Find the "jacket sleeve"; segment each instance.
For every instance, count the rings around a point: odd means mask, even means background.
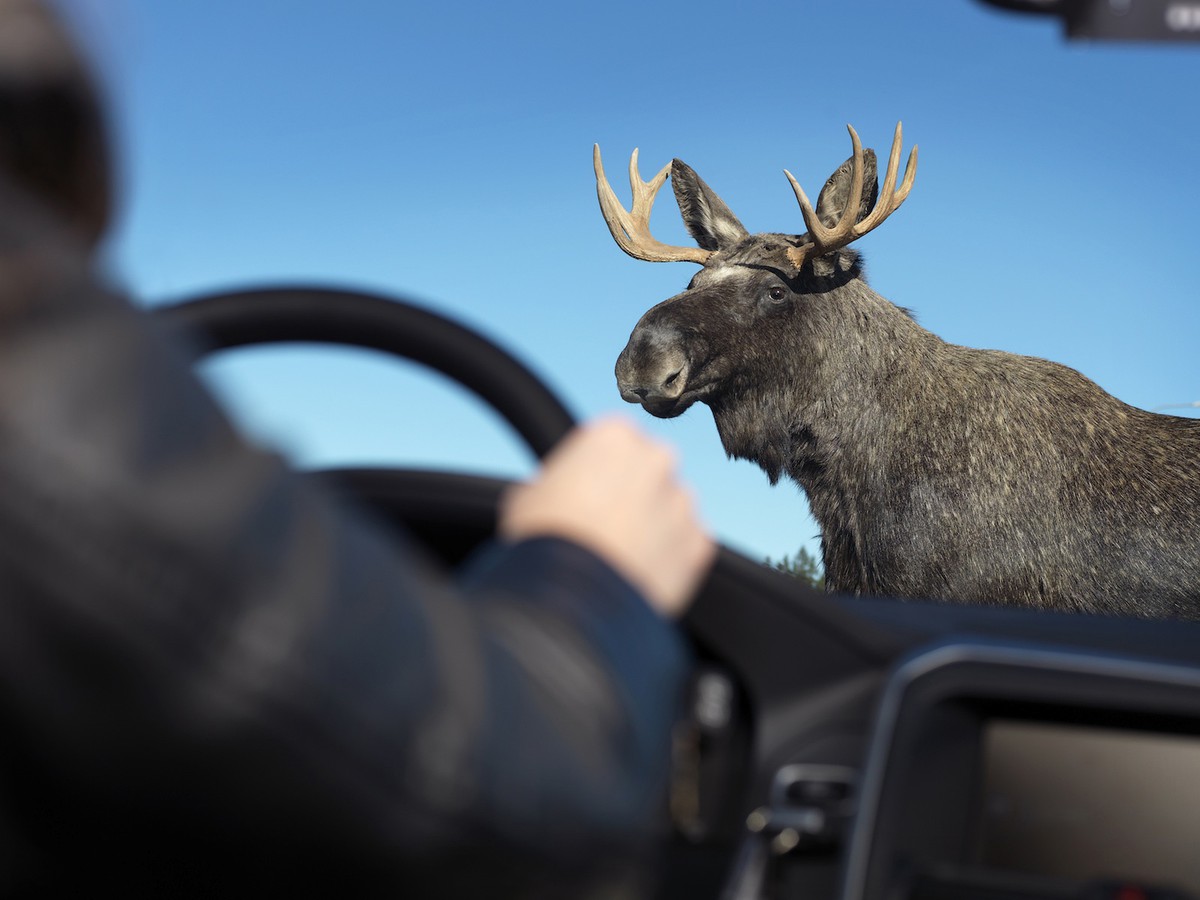
[[[457,859],[503,860],[514,878],[526,862],[564,867],[642,846],[659,821],[671,724],[686,664],[681,640],[612,569],[580,547],[552,538],[487,549],[456,581],[393,536],[339,505],[303,476],[242,440],[193,377],[185,356],[156,330],[157,323],[97,284],[83,256],[14,191],[0,188],[0,728],[0,858],[15,882],[36,880],[61,852],[111,862],[136,846],[144,869],[152,857],[177,874],[213,847],[262,863],[288,853],[293,873],[348,868],[386,882]]]

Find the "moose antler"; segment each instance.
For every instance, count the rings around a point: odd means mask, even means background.
[[[629,170],[632,195],[632,211],[627,211],[619,201],[604,174],[599,146],[595,144],[593,154],[594,168],[597,181],[597,193],[604,218],[615,241],[629,256],[646,261],[686,261],[704,264],[714,252],[696,247],[682,247],[663,244],[652,237],[649,230],[649,218],[656,194],[665,182],[670,169],[669,163],[649,182],[642,182],[638,168],[638,149],[632,152]]]
[[[902,123],[897,123],[884,182],[880,196],[873,210],[862,221],[856,222],[862,200],[864,163],[861,142],[854,128],[848,125],[853,147],[851,184],[848,200],[840,218],[833,226],[828,228],[821,223],[801,186],[789,171],[785,170],[801,208],[810,239],[800,246],[787,249],[789,259],[798,269],[814,249],[821,255],[848,245],[877,227],[904,202],[910,192],[915,178],[917,163],[917,145],[913,147],[909,156],[903,181],[898,189],[894,191],[902,145]]]

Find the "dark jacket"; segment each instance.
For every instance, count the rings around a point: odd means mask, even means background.
[[[669,735],[685,665],[681,640],[612,569],[578,546],[550,539],[490,549],[456,581],[333,500],[303,476],[240,438],[151,318],[96,283],[85,254],[28,195],[0,181],[0,895],[117,890],[127,895],[281,893],[284,889],[454,893],[460,880],[488,875],[490,896],[579,875],[590,862],[621,860],[644,846],[661,818]]]

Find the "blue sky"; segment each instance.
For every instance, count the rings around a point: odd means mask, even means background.
[[[897,119],[921,152],[915,189],[903,208],[861,243],[872,286],[949,341],[1042,356],[1076,367],[1128,403],[1144,407],[1200,400],[1200,264],[1194,158],[1200,143],[1200,46],[1067,45],[1052,21],[1002,14],[970,0],[829,2],[509,3],[316,2],[312,0],[66,0],[89,31],[112,97],[122,169],[123,208],[106,253],[113,275],[146,305],[222,287],[305,281],[381,291],[419,301],[475,326],[526,360],[581,417],[620,409],[677,448],[708,523],[725,542],[758,558],[816,546],[816,529],[799,490],[725,458],[706,407],[662,423],[621,402],[611,373],[615,359],[642,311],[684,288],[695,266],[632,261],[612,243],[598,211],[589,156],[599,141],[618,194],[628,199],[623,166],[635,146],[647,176],[676,155],[692,165],[752,231],[803,231],[784,167],[813,194],[848,153],[847,122],[872,146],[886,146]],[[296,348],[228,354],[204,371],[247,427],[303,465],[393,463],[522,476],[533,460],[502,422],[461,390],[412,366],[347,353]],[[688,243],[668,190],[655,209],[654,233],[669,243]]]

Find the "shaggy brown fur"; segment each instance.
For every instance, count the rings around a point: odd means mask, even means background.
[[[677,416],[697,400],[710,406],[726,452],[760,464],[772,482],[786,474],[804,488],[821,529],[826,582],[832,591],[1146,616],[1200,617],[1200,421],[1150,413],[1125,405],[1070,368],[1046,360],[947,344],[866,285],[857,252],[845,248],[792,267],[786,252],[806,236],[749,233],[691,168],[676,160],[670,175],[687,227],[700,246],[716,251],[684,292],[654,307],[641,317],[615,367],[621,395],[659,417]],[[822,221],[834,221],[845,203],[845,164],[828,182],[816,209]],[[865,161],[870,185],[876,181],[873,153]],[[861,205],[864,216],[874,202],[873,189]]]

